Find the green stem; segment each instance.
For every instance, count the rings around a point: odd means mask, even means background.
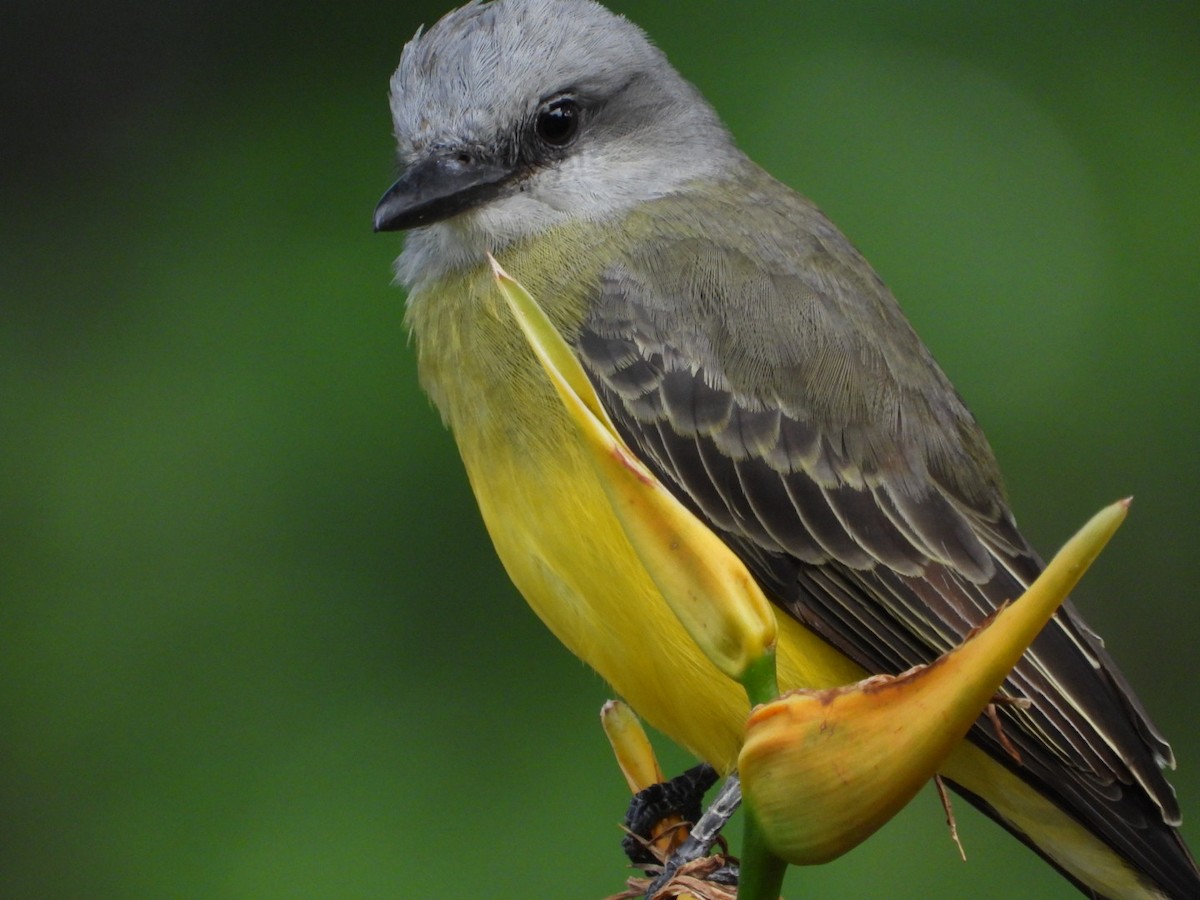
[[[765,653],[751,664],[746,670],[742,677],[741,682],[747,693],[752,706],[770,702],[776,699],[779,695],[776,672],[776,660],[774,650]]]
[[[787,864],[768,849],[761,827],[751,808],[743,806],[745,817],[738,894],[738,900],[779,900]]]
[[[786,862],[770,851],[766,844],[761,826],[753,812],[748,806],[743,806],[745,815],[738,895],[738,900],[778,900],[787,866]],[[752,706],[774,701],[779,695],[775,654],[770,650],[751,664],[740,679]]]

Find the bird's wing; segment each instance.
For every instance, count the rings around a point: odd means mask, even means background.
[[[661,204],[647,209],[634,227],[653,236],[607,272],[577,341],[578,352],[615,424],[631,447],[682,500],[733,547],[779,605],[869,671],[895,673],[931,660],[957,643],[1001,603],[1017,598],[1042,567],[1010,515],[990,450],[977,425],[866,262],[816,209],[786,188],[750,179],[744,203]],[[1033,701],[1028,710],[1003,709],[1003,734],[1021,753],[1018,765],[982,719],[970,738],[1077,817],[1143,870],[1170,886],[1181,843],[1169,827],[1180,819],[1173,791],[1160,772],[1171,753],[1098,640],[1068,604],[1040,636],[1006,683],[1006,693]],[[729,235],[725,244],[713,246],[712,234]]]

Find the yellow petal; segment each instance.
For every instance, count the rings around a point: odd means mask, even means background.
[[[898,812],[935,773],[984,710],[1007,675],[1126,516],[1127,501],[1101,510],[1061,551],[1020,599],[1002,609],[958,647],[933,662],[893,678],[882,676],[833,690],[793,692],[752,710],[739,764],[745,801],[760,822],[768,848],[793,865],[828,862],[857,845]]]
[[[602,726],[613,750],[620,768],[632,793],[636,794],[647,788],[664,780],[652,746],[637,717],[626,703],[618,700],[610,700],[602,706],[601,715]]]
[[[670,493],[637,458],[618,435],[576,357],[533,298],[492,259],[497,284],[578,430],[612,507],[638,557],[673,612],[717,668],[739,682],[763,676],[763,659],[769,660],[767,680],[773,685],[773,654],[777,629],[774,611],[749,572],[728,547]]]
[[[653,785],[663,782],[664,778],[652,746],[636,715],[628,705],[618,700],[610,700],[602,706],[601,715],[602,726],[613,750],[620,768],[632,793],[637,794]],[[667,859],[688,836],[688,829],[683,827],[684,818],[672,813],[660,820],[652,830],[652,834],[662,836],[651,839],[651,846],[660,853],[662,859]]]

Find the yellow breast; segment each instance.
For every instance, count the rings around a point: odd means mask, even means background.
[[[629,543],[580,444],[580,438],[492,285],[490,273],[483,267],[464,277],[445,278],[413,294],[408,318],[418,342],[422,380],[454,433],[484,520],[508,575],[538,615],[565,646],[602,675],[645,719],[696,754],[724,770],[734,765],[749,707],[743,689],[717,671],[694,644],[658,592]],[[863,672],[786,616],[781,623],[780,685],[825,687],[856,680]],[[541,260],[518,251],[506,254],[501,263],[529,287],[564,333],[574,333],[583,317],[582,296],[571,296],[555,278],[537,277]]]

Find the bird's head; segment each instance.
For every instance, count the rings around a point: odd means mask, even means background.
[[[711,107],[634,24],[590,0],[496,0],[490,3],[474,2],[453,11],[407,44],[391,83],[391,106],[402,174],[377,205],[374,223],[376,231],[413,230],[400,268],[403,280],[478,263],[484,253],[577,219],[604,221],[625,213],[638,204],[667,194],[687,183],[719,173],[737,154]]]

